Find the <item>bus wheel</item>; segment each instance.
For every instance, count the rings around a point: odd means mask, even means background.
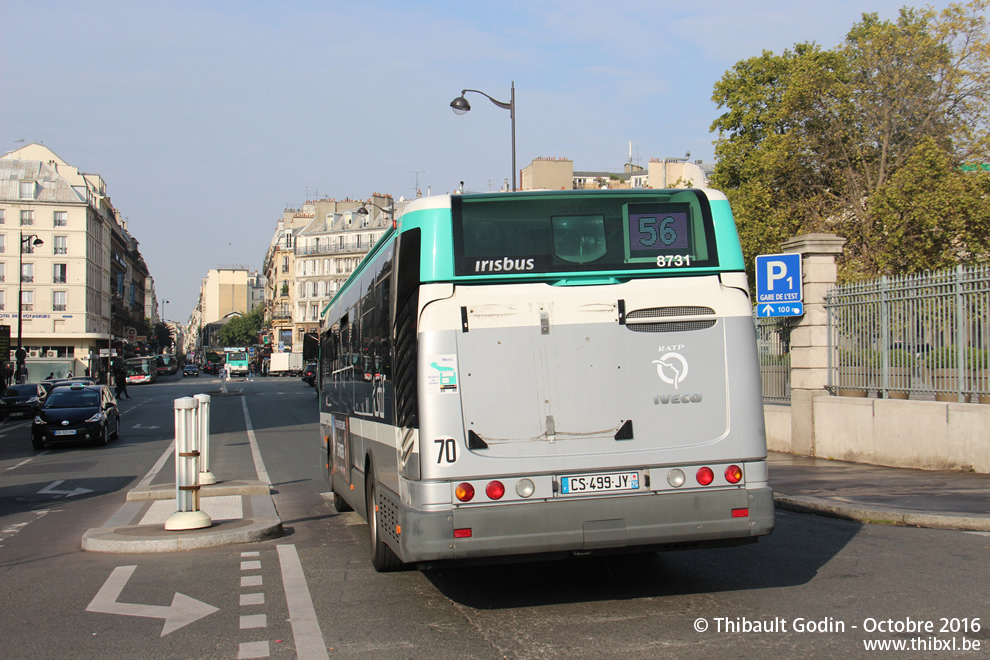
[[[366,478],[366,494],[367,516],[371,545],[372,564],[377,572],[390,572],[399,570],[404,566],[390,547],[380,539],[380,528],[377,503],[377,487],[373,467],[369,466]]]

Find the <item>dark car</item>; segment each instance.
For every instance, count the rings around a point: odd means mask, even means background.
[[[30,417],[36,414],[45,401],[48,395],[44,386],[36,383],[10,385],[4,392],[1,400],[3,415],[8,418]]]
[[[120,438],[120,417],[115,398],[106,385],[86,385],[75,383],[71,385],[56,387],[36,414],[32,428],[32,446],[36,449],[43,449],[46,443],[89,440],[105,446],[111,438]]]
[[[302,374],[301,379],[305,382],[312,386],[315,386],[317,363],[315,362],[308,362],[305,367]]]
[[[199,366],[196,364],[186,364],[183,368],[183,377],[192,376],[199,377]]]

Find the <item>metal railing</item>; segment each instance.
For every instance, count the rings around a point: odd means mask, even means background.
[[[790,332],[791,328],[790,319],[786,317],[753,317],[756,326],[758,353],[760,364],[763,400],[774,402],[789,402],[791,397],[790,368]]]
[[[826,295],[828,334],[828,389],[835,394],[850,396],[876,396],[888,398],[935,398],[942,401],[990,401],[990,364],[990,265],[980,265],[880,279],[833,287]]]

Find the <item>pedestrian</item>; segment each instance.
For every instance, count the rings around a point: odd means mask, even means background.
[[[17,382],[20,384],[26,384],[28,381],[28,370],[26,366],[22,364],[17,372]]]
[[[123,397],[129,399],[131,398],[127,392],[126,385],[127,384],[125,371],[123,369],[119,369],[115,374],[116,396],[118,399]]]
[[[47,376],[46,380],[53,380],[55,379],[55,375],[54,372],[49,372],[51,373]]]

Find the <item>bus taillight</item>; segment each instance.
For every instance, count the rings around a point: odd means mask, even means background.
[[[726,469],[724,474],[727,481],[732,484],[740,483],[743,475],[741,468],[735,465],[730,465]]]
[[[458,485],[455,490],[455,495],[458,500],[464,502],[468,502],[472,500],[475,494],[475,488],[469,483],[464,482]]]
[[[501,499],[505,493],[505,487],[501,482],[496,480],[489,483],[486,487],[486,493],[489,498],[493,500]]]
[[[710,468],[706,467],[702,467],[697,471],[696,476],[697,481],[700,485],[705,486],[711,484],[714,478],[714,473]]]

